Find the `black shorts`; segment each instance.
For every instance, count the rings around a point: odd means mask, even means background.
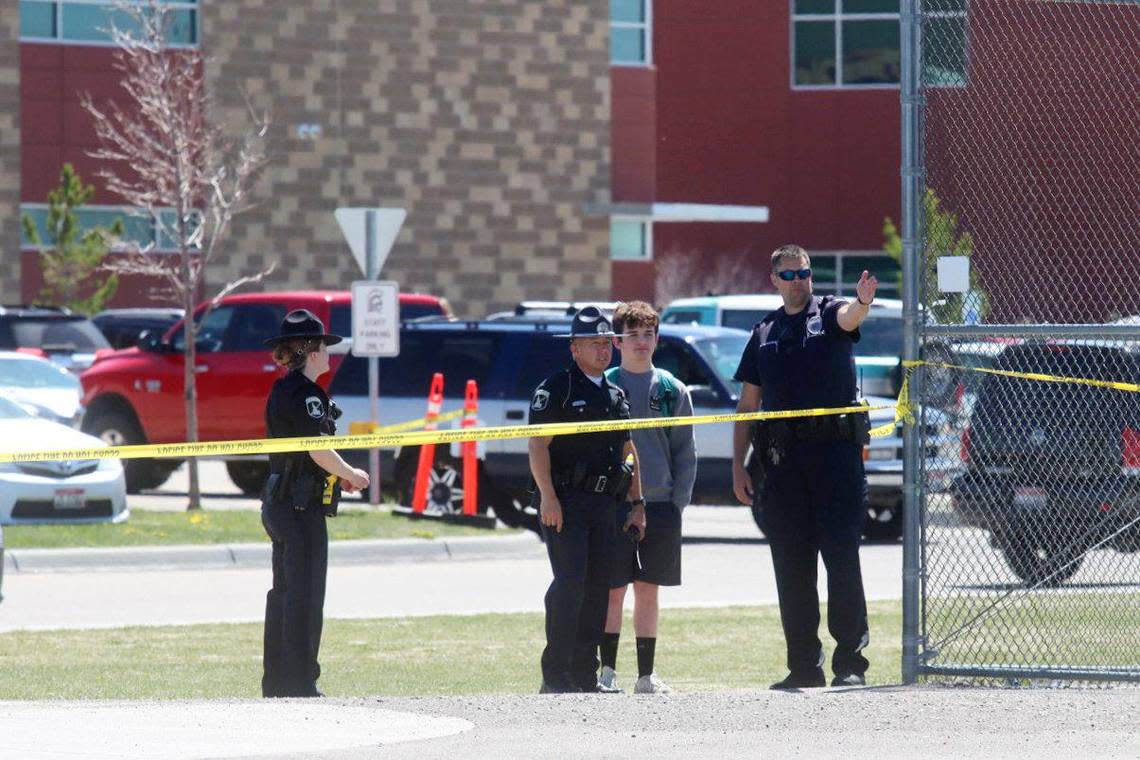
[[[662,586],[681,586],[681,530],[682,522],[680,510],[669,501],[646,503],[647,524],[645,538],[635,545],[622,531],[630,511],[628,501],[618,505],[616,527],[619,535],[615,543],[613,570],[611,574],[611,588],[620,588],[636,580]],[[637,567],[639,554],[641,567]]]

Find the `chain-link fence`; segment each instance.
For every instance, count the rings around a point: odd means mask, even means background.
[[[918,426],[909,443],[936,454],[909,462],[910,507],[919,528],[908,533],[908,649],[911,676],[1140,682],[1140,391],[1140,276],[1140,3],[1133,0],[919,0],[903,3],[904,49],[912,67],[904,78],[904,250],[909,229],[910,293],[922,306],[913,318],[911,356],[974,369],[994,369],[1010,376],[925,366],[915,375],[917,394],[943,427],[930,441],[929,425]],[[941,292],[937,276],[938,259],[946,256],[968,257],[971,274],[966,293]],[[950,399],[935,393],[949,378],[957,389]],[[1062,383],[1030,378],[1026,374],[1093,381]]]

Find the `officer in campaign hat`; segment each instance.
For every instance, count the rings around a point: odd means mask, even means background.
[[[262,692],[265,697],[322,697],[316,685],[320,672],[318,661],[327,568],[327,534],[325,517],[335,515],[340,488],[350,492],[369,487],[369,474],[346,464],[335,450],[270,454],[270,472],[263,494],[262,523],[272,542],[272,587],[267,596],[265,617]],[[328,346],[341,342],[341,337],[326,333],[322,321],[308,310],[298,309],[286,314],[278,335],[264,341],[272,350],[275,363],[290,370],[274,383],[265,407],[266,432],[270,438],[334,435],[338,411],[315,380],[329,370]]]
[[[635,504],[624,527],[639,536],[645,531],[645,515],[634,447],[628,428],[611,431],[530,438],[528,448],[530,467],[536,485],[541,524],[554,577],[545,596],[547,643],[541,657],[542,693],[589,692],[599,691],[597,651],[605,625],[614,542],[619,538],[614,528],[616,504],[628,494]],[[603,376],[611,361],[613,330],[610,323],[596,306],[585,306],[574,316],[569,333],[557,337],[570,339],[571,364],[544,380],[533,393],[529,417],[530,424],[630,419],[630,408],[623,391]]]

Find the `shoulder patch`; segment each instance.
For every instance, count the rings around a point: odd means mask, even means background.
[[[543,411],[548,406],[550,394],[546,389],[541,388],[536,390],[532,400],[531,409],[535,411]]]
[[[324,415],[324,408],[323,403],[319,397],[315,396],[308,396],[305,401],[306,409],[310,417],[315,418],[322,418]]]

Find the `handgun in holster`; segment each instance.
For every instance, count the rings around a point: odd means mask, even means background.
[[[787,422],[783,420],[758,421],[753,429],[753,446],[758,455],[757,459],[762,459],[774,466],[779,466],[786,456],[788,445],[790,440],[791,432]]]

